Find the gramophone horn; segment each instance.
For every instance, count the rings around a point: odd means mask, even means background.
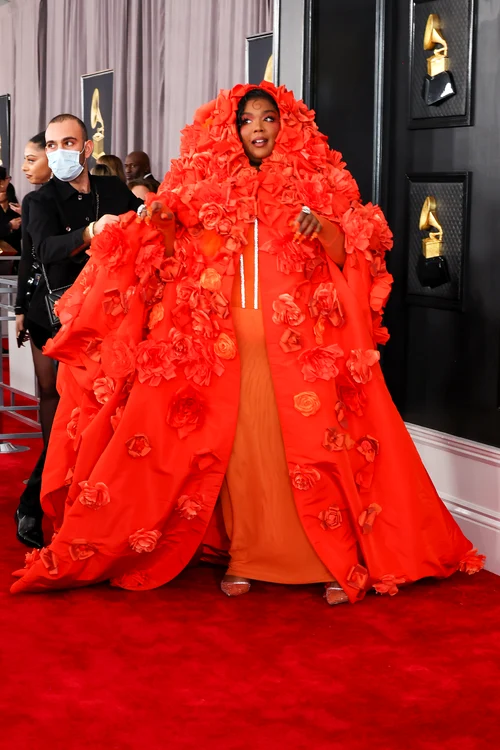
[[[424,36],[424,50],[432,50],[438,44],[443,47],[442,54],[447,57],[448,44],[440,32],[441,28],[441,21],[438,14],[430,14],[427,23]]]

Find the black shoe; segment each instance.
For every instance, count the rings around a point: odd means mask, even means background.
[[[31,516],[21,514],[21,512],[17,508],[14,518],[17,525],[17,539],[23,544],[31,548],[35,548],[40,549],[44,547],[44,541],[42,529],[42,524],[41,520]]]

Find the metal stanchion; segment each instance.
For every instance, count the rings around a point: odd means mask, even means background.
[[[41,438],[40,424],[38,420],[30,418],[25,412],[39,411],[39,398],[15,388],[10,384],[3,382],[3,368],[0,377],[0,415],[4,413],[37,431],[18,433],[0,433],[0,454],[11,454],[30,450],[29,446],[19,445],[12,442],[14,439]],[[14,307],[17,290],[17,277],[0,276],[0,312],[7,313],[0,315],[0,322],[15,320]],[[15,403],[15,395],[34,402],[36,405],[21,406]],[[4,258],[0,256],[0,260],[11,261],[20,260],[17,256]],[[2,353],[2,361],[10,355]],[[3,301],[5,296],[8,301]]]

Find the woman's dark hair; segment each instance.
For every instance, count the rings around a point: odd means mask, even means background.
[[[9,203],[18,203],[16,194],[15,189],[11,183],[7,186],[6,197]],[[0,166],[0,180],[5,180],[9,176],[5,167]]]
[[[35,145],[40,149],[45,149],[46,145],[45,134],[44,130],[31,138],[30,137],[29,142],[34,144]]]
[[[271,95],[263,89],[256,88],[251,90],[240,99],[236,115],[238,132],[242,126],[242,116],[249,101],[257,99],[263,99],[270,102],[275,110],[279,113],[279,109],[277,103]]]

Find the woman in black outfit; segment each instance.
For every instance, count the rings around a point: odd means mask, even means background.
[[[29,335],[40,401],[39,408],[40,421],[44,444],[44,448],[32,474],[22,495],[20,508],[28,514],[24,519],[24,523],[20,523],[19,513],[15,512],[18,526],[18,539],[29,546],[43,546],[43,537],[41,531],[41,517],[38,510],[39,500],[40,479],[53,420],[59,399],[56,387],[56,362],[42,353],[42,349],[51,334],[48,318],[38,315],[35,309],[30,309],[30,302],[38,281],[33,264],[35,260],[33,249],[33,243],[28,231],[30,204],[37,191],[32,191],[25,196],[22,205],[22,250],[18,273],[18,286],[15,310],[16,318],[16,333],[18,337],[25,329]],[[30,139],[25,148],[22,169],[31,185],[40,185],[49,181],[51,174],[45,151],[45,133],[41,132]],[[34,524],[31,518],[37,519]]]
[[[22,204],[22,252],[18,276],[18,287],[15,310],[16,316],[16,332],[18,337],[24,329],[29,331],[31,345],[40,398],[40,420],[45,447],[47,445],[51,427],[58,401],[58,395],[56,389],[56,373],[54,361],[43,355],[42,348],[51,335],[48,319],[42,318],[29,308],[29,295],[33,293],[34,282],[32,272],[34,258],[32,241],[27,230],[29,219],[29,210],[34,191],[26,195]],[[45,136],[43,132],[33,137],[26,145],[22,169],[31,185],[45,184],[50,178],[51,174],[45,151]]]

